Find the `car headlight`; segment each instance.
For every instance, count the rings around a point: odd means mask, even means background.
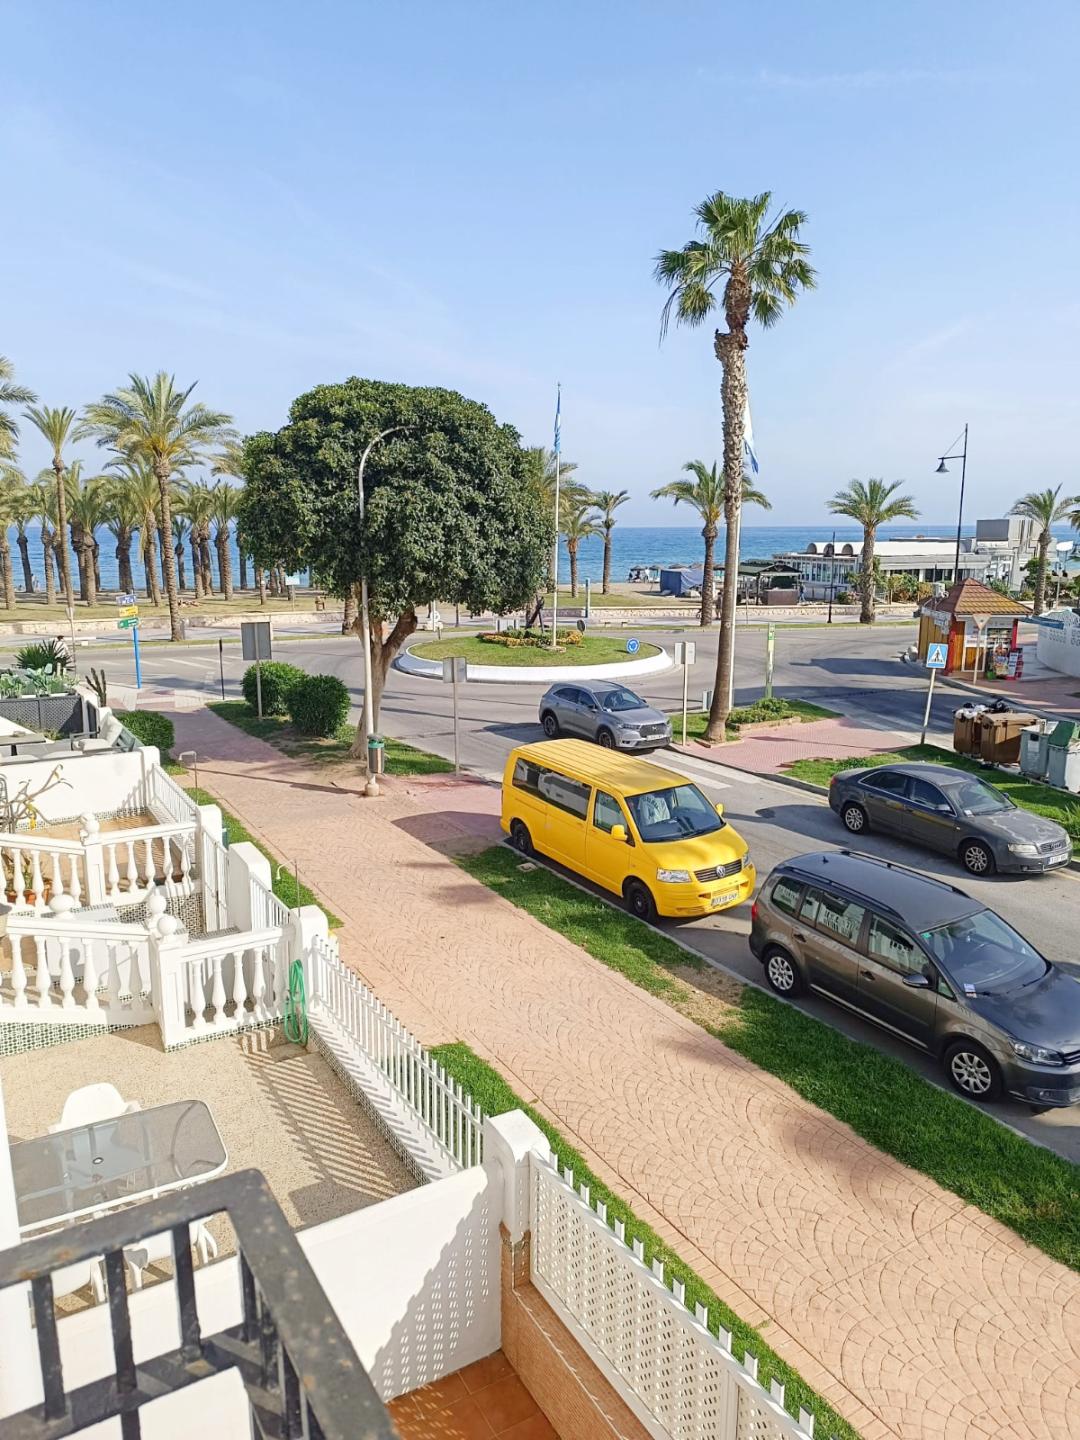
[[[1064,1061],[1062,1056],[1058,1051],[1019,1040],[1011,1040],[1011,1046],[1014,1053],[1021,1058],[1037,1063],[1047,1065],[1062,1065]]]
[[[1035,856],[1039,854],[1038,845],[1031,843],[1018,843],[1016,844],[1011,844],[1007,847],[1011,853],[1023,856]]]
[[[685,869],[666,869],[658,868],[657,873],[657,881],[665,883],[689,883],[691,877],[689,871]]]
[[[617,728],[624,733],[638,735],[638,726],[623,722],[618,722]]]

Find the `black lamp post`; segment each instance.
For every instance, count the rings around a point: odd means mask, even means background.
[[[962,449],[957,452],[941,455],[935,474],[948,474],[947,460],[961,459],[962,463],[954,567],[954,584],[960,580],[959,565],[963,510],[968,442],[968,425],[965,424],[962,436]]]

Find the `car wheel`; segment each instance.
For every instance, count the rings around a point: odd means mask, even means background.
[[[987,845],[979,841],[967,841],[961,847],[960,858],[965,870],[974,875],[988,875],[993,873],[996,867],[992,852]]]
[[[798,996],[804,992],[805,986],[801,972],[789,953],[780,947],[771,947],[764,956],[766,977],[770,986],[779,994],[787,998]]]
[[[996,1062],[983,1047],[972,1041],[962,1040],[951,1045],[944,1055],[944,1065],[950,1082],[961,1094],[978,1101],[994,1101],[1000,1097],[1002,1090],[1001,1072]]]
[[[841,813],[842,822],[849,831],[854,834],[864,833],[868,828],[868,818],[866,812],[862,806],[854,802],[844,803]]]
[[[598,732],[596,738],[598,744],[605,748],[615,748],[615,739],[613,733],[609,730],[605,728]]]
[[[524,822],[516,819],[511,822],[510,829],[510,839],[514,847],[524,855],[529,856],[533,855],[534,849],[530,832]]]
[[[624,898],[628,912],[640,921],[653,922],[657,917],[655,903],[651,894],[647,887],[639,881],[631,880],[624,887]]]
[[[557,738],[560,732],[560,725],[556,716],[550,712],[545,712],[541,719],[543,729],[546,736],[552,739]]]

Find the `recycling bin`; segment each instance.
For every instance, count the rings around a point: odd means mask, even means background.
[[[1027,727],[1021,732],[1020,769],[1024,775],[1037,780],[1044,780],[1048,774],[1049,731],[1045,721]]]
[[[382,775],[385,771],[385,740],[379,735],[369,735],[367,743],[367,758],[369,775]]]
[[[959,754],[969,755],[975,752],[975,726],[976,716],[974,712],[967,708],[962,708],[954,713],[953,747],[955,752]]]
[[[1080,789],[1080,723],[1068,721],[1060,721],[1048,737],[1048,779],[1050,784],[1077,793]]]
[[[981,717],[979,755],[986,762],[1001,765],[1015,765],[1019,763],[1021,747],[1021,736],[1025,728],[1036,722],[1036,716],[1010,711],[1001,713],[986,713]]]

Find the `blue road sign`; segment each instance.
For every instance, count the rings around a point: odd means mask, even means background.
[[[925,663],[926,668],[933,670],[946,668],[947,662],[947,645],[943,643],[929,643]]]
[[[626,651],[630,654],[635,654],[638,652],[640,643],[636,638],[631,638],[626,641]]]

